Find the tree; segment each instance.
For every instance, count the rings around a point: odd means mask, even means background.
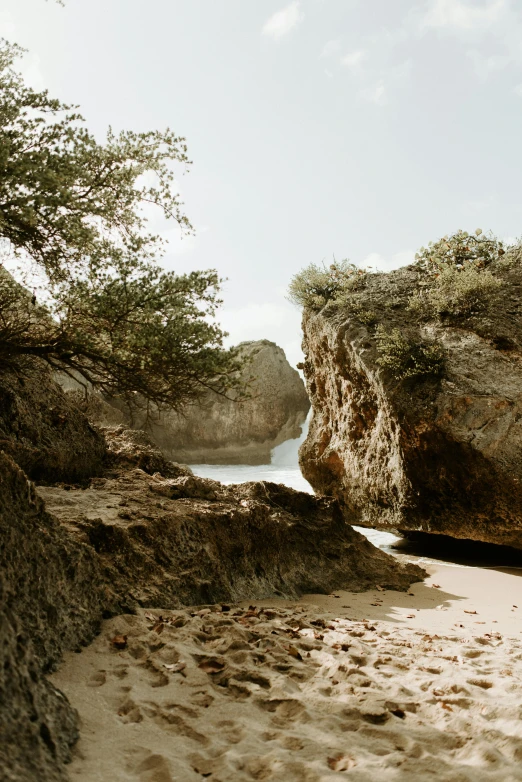
[[[23,50],[1,39],[0,44],[0,236],[25,267],[32,263],[43,274],[45,295],[40,305],[4,271],[0,278],[0,361],[11,362],[25,356],[39,356],[54,368],[82,378],[108,394],[123,394],[129,402],[142,399],[178,408],[208,389],[223,393],[236,386],[239,363],[235,351],[222,349],[225,334],[214,321],[221,281],[214,270],[181,275],[163,271],[159,264],[165,245],[159,236],[148,233],[142,207],[153,203],[167,219],[176,221],[184,235],[193,231],[175,188],[174,165],[189,169],[186,141],[169,130],[140,133],[129,131],[114,134],[110,128],[104,145],[97,142],[75,109],[25,85],[13,66]]]

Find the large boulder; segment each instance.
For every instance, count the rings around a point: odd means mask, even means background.
[[[245,342],[240,345],[241,352],[247,361],[243,374],[245,381],[252,378],[249,400],[237,402],[213,393],[208,394],[198,403],[185,408],[181,413],[163,413],[160,420],[147,425],[155,441],[173,461],[189,464],[205,463],[218,464],[270,464],[271,449],[287,440],[298,438],[310,407],[304,384],[298,372],[290,366],[282,349],[268,339],[255,342]],[[147,424],[134,422],[138,428]]]
[[[503,284],[486,309],[465,318],[445,318],[428,322],[419,321],[407,304],[422,283],[421,271],[412,266],[386,274],[367,274],[350,301],[315,312],[306,311],[303,318],[306,383],[314,411],[307,439],[300,450],[302,472],[316,491],[336,497],[343,503],[348,520],[363,526],[441,534],[522,548],[522,263],[508,258],[494,263],[489,269]],[[441,377],[427,374],[400,380],[378,363],[378,324],[390,335],[396,328],[414,343],[435,345],[443,351],[445,366]]]

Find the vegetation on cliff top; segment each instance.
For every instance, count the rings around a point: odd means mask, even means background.
[[[387,289],[388,299],[375,299],[375,286],[371,285],[372,276],[369,269],[360,269],[347,261],[332,264],[329,268],[310,265],[292,279],[289,291],[289,300],[313,312],[322,312],[326,317],[336,315],[364,324],[374,337],[377,354],[377,363],[398,380],[423,376],[437,376],[444,373],[445,358],[443,346],[433,338],[426,339],[421,332],[422,321],[436,321],[441,325],[457,322],[465,323],[467,328],[484,328],[498,300],[498,293],[504,283],[505,270],[522,261],[522,243],[507,247],[501,240],[478,229],[472,234],[460,230],[420,249],[415,257],[407,295],[397,300],[393,284]],[[401,318],[389,317],[392,310],[403,312]],[[380,273],[377,279],[385,279],[386,275]]]
[[[502,284],[489,270],[490,264],[506,255],[506,245],[491,234],[484,235],[481,229],[477,229],[473,235],[460,230],[435,242],[430,242],[427,248],[422,247],[415,256],[415,266],[422,275],[421,283],[423,290],[412,295],[411,309],[422,315],[435,316],[449,314],[466,316],[478,308],[484,308],[487,304],[487,297]],[[318,312],[328,305],[354,310],[355,316],[360,315],[361,306],[354,294],[364,286],[371,269],[358,267],[347,260],[332,263],[329,267],[311,264],[293,277],[289,286],[288,299],[297,305]],[[362,322],[368,321],[375,322],[376,318],[365,318],[363,312]],[[509,247],[511,257],[518,246]]]
[[[486,310],[492,301],[492,294],[501,287],[501,281],[493,275],[488,267],[495,261],[505,255],[504,243],[491,235],[484,235],[481,229],[477,229],[474,235],[461,230],[450,236],[446,236],[418,252],[415,257],[416,265],[426,276],[421,288],[410,298],[409,309],[422,317],[467,317]]]
[[[236,385],[239,362],[236,352],[223,350],[224,333],[215,322],[221,280],[214,269],[178,276],[159,267],[165,244],[160,236],[148,232],[143,209],[154,205],[165,219],[177,222],[183,235],[193,231],[177,191],[173,167],[186,171],[190,164],[185,140],[170,131],[108,133],[105,143],[99,143],[87,129],[77,110],[25,85],[14,65],[23,50],[0,39],[0,243],[4,255],[18,257],[22,271],[37,270],[42,290],[32,296],[0,266],[0,362],[13,363],[28,355],[39,356],[56,369],[84,379],[108,394],[123,396],[129,403],[142,399],[177,408],[209,388],[221,394]]]

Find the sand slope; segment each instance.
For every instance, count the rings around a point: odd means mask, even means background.
[[[71,656],[53,680],[79,709],[83,726],[75,760],[70,768],[71,779],[80,782],[193,782],[206,778],[214,782],[269,780],[284,782],[422,780],[515,782],[522,779],[522,626],[511,604],[512,594],[503,595],[510,606],[508,636],[504,636],[505,621],[495,629],[472,611],[469,603],[450,600],[452,594],[419,584],[434,597],[432,608],[426,607],[424,627],[415,627],[420,615],[401,606],[415,596],[377,590],[357,596],[338,591],[339,597],[304,598],[302,602],[264,601],[251,610],[245,605],[222,611],[221,606],[170,612],[152,611],[117,617],[105,623],[102,634],[85,652]],[[429,628],[429,617],[440,617],[438,631]],[[358,602],[355,610],[344,607],[355,597]],[[378,622],[370,618],[372,610],[384,617]],[[511,588],[522,582],[511,575]],[[444,581],[445,572],[439,572],[436,580]],[[358,614],[367,609],[365,620]]]

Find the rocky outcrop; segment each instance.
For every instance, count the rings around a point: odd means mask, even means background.
[[[38,359],[29,358],[10,367],[3,366],[0,372],[0,449],[9,454],[31,479],[38,481],[49,482],[79,482],[102,472],[106,452],[104,438],[90,423],[74,402],[52,378],[49,368]]]
[[[377,584],[396,589],[406,589],[411,582],[423,578],[423,572],[416,566],[404,566],[374,547],[361,535],[345,523],[337,501],[298,492],[280,485],[262,482],[229,487],[190,474],[168,480],[157,474],[151,477],[139,468],[112,477],[95,479],[87,490],[44,487],[39,489],[48,509],[83,543],[90,546],[97,552],[114,610],[133,610],[139,606],[172,608],[184,605],[235,601],[273,596],[294,597],[305,592],[326,593],[338,587],[361,592]]]
[[[522,265],[498,262],[490,268],[504,284],[487,312],[461,320],[419,323],[406,305],[417,288],[420,274],[413,266],[387,274],[368,274],[352,305],[327,309],[317,314],[306,312],[303,320],[306,380],[314,412],[308,436],[299,453],[302,471],[315,490],[338,498],[343,503],[348,520],[363,526],[441,534],[522,548]],[[398,381],[378,364],[375,321],[387,331],[397,328],[417,341],[423,339],[443,347],[445,362],[443,377],[423,376]]]
[[[102,430],[107,448],[105,463],[105,474],[110,474],[113,470],[118,475],[123,469],[138,468],[151,476],[157,472],[166,478],[178,477],[192,475],[192,471],[186,466],[170,461],[154,443],[149,434],[142,430],[134,430],[122,425],[114,427],[103,427]]]
[[[43,676],[57,664],[64,649],[78,649],[92,639],[102,617],[103,606],[107,604],[98,558],[95,551],[69,534],[46,510],[34,487],[10,457],[0,451],[0,778],[7,782],[64,780],[63,763],[70,758],[70,749],[78,735],[77,716],[67,700]]]
[[[179,414],[173,412],[163,413],[159,422],[148,424],[136,420],[133,425],[139,428],[147,427],[155,441],[168,456],[175,461],[190,464],[202,463],[223,464],[269,464],[271,450],[282,442],[299,437],[310,406],[303,382],[297,371],[290,366],[282,349],[271,341],[243,342],[240,348],[247,361],[243,374],[245,382],[251,377],[250,400],[235,402],[212,393]]]

